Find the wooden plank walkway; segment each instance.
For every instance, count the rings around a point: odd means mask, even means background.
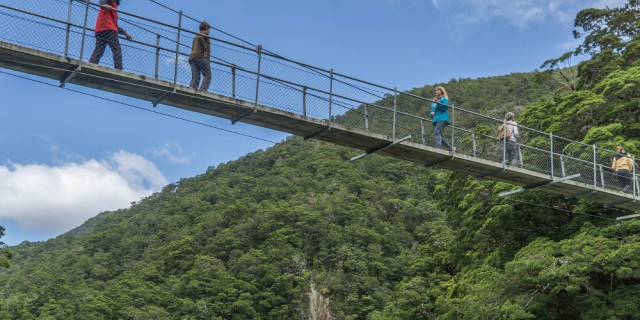
[[[143,100],[153,103],[166,94],[161,104],[228,119],[234,119],[248,111],[255,110],[239,121],[301,136],[308,136],[327,127],[328,121],[313,118],[269,107],[208,92],[200,92],[186,86],[178,85],[174,88],[173,83],[89,63],[83,63],[81,70],[71,79],[71,83]],[[399,159],[425,164],[437,162],[436,167],[478,176],[504,168],[501,163],[455,153],[452,158],[449,152],[409,141],[405,141],[377,152]],[[73,59],[0,41],[0,67],[60,81],[77,68],[79,61]],[[593,185],[568,180],[542,186],[537,189],[563,195],[582,194],[580,198],[604,204],[608,204],[635,211],[640,210],[640,203],[634,199],[632,195],[599,187],[593,193]],[[312,138],[365,151],[375,149],[393,142],[391,137],[332,123],[331,128]],[[504,171],[495,173],[486,178],[521,186],[529,186],[549,182],[551,176],[520,168],[507,166]]]

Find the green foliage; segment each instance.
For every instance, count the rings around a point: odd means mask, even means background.
[[[5,269],[10,267],[9,259],[10,260],[11,260],[13,256],[13,255],[12,251],[7,248],[6,247],[5,243],[0,241],[0,270]],[[4,227],[0,226],[0,237],[1,239],[4,235],[4,231],[5,231]]]

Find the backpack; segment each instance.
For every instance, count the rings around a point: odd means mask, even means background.
[[[506,140],[509,140],[511,137],[511,131],[508,124],[507,124],[505,130],[505,125],[500,125],[498,128],[498,138],[499,140],[503,140],[505,137],[505,133],[506,135]]]

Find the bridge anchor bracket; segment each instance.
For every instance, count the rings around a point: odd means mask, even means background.
[[[620,220],[632,219],[633,218],[640,217],[640,214],[632,214],[634,215],[629,215],[618,217],[615,219],[619,221]]]
[[[586,190],[588,191],[580,192],[576,193],[567,195],[566,194],[565,199],[569,199],[576,198],[592,194],[598,192],[595,190]]]
[[[173,91],[165,91],[156,101],[152,102],[154,108],[160,103],[171,95],[176,92],[176,89],[174,87]]]
[[[441,159],[425,164],[424,166],[427,167],[427,168],[450,160],[453,159],[453,156],[448,156]]]
[[[503,166],[503,168],[498,169],[486,172],[482,174],[476,176],[477,179],[479,179],[494,175],[505,171],[506,170]]]
[[[411,135],[409,135],[394,141],[385,144],[377,147],[372,148],[368,150],[364,153],[360,155],[351,158],[350,161],[354,161],[362,158],[373,153],[383,150],[398,144],[411,138]]]
[[[502,197],[522,192],[527,190],[536,188],[544,186],[561,182],[573,179],[578,177],[582,174],[574,174],[576,175],[567,176],[562,178],[549,180],[544,181],[523,187],[519,189],[499,194],[499,197]]]
[[[305,141],[310,139],[327,131],[330,130],[330,126],[326,126],[316,131],[311,133],[308,135],[303,137]]]
[[[251,110],[246,110],[246,111],[240,114],[231,120],[232,125],[233,125],[242,119],[253,113],[257,112],[257,109],[249,109]]]
[[[59,87],[61,88],[65,87],[66,83],[70,82],[71,80],[75,78],[83,66],[79,65],[76,68],[60,81],[60,83]]]
[[[607,208],[608,208],[632,202],[634,202],[637,200],[633,199],[625,199],[623,200],[617,201],[609,203],[604,205],[606,209]]]

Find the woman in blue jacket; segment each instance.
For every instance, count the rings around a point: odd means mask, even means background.
[[[455,152],[455,147],[452,147],[448,141],[442,137],[442,133],[444,129],[449,123],[450,119],[449,120],[448,104],[449,106],[448,96],[445,89],[441,86],[437,86],[435,90],[436,95],[433,100],[431,104],[431,109],[430,114],[433,118],[433,122],[435,129],[435,133],[436,143],[435,147],[438,148],[442,145],[453,152]]]

